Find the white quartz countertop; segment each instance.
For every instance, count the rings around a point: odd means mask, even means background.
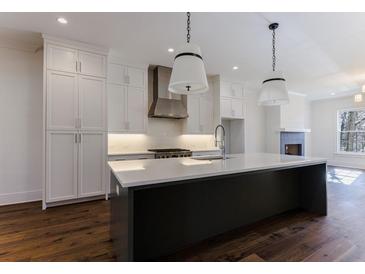
[[[147,159],[143,160],[119,161],[110,161],[109,165],[122,187],[132,187],[162,183],[184,180],[208,177],[238,173],[276,168],[295,167],[312,165],[326,163],[327,159],[319,158],[263,153],[248,153],[246,154],[240,154],[226,155],[231,158],[224,160],[198,160],[190,158]]]

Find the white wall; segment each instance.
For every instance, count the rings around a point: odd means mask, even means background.
[[[265,152],[266,147],[265,146],[265,140],[266,126],[265,119],[266,121],[265,112],[265,108],[261,106],[258,106],[257,102],[258,98],[258,92],[252,91],[248,91],[245,93],[246,97],[246,101],[247,105],[245,123],[245,152],[249,153],[258,152]]]
[[[41,173],[42,127],[42,51],[36,53],[3,48],[0,48],[0,150],[0,204],[14,203],[41,199],[41,184],[42,180]]]
[[[365,107],[365,103],[359,104],[355,104],[352,96],[347,97],[337,98],[332,99],[313,101],[311,104],[311,113],[312,135],[312,156],[315,156],[328,158],[328,164],[358,168],[365,168],[365,156],[352,156],[340,154],[337,154],[337,136],[336,132],[337,128],[337,111],[339,110],[348,108]]]

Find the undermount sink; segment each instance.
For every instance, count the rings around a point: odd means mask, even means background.
[[[192,159],[197,160],[222,160],[223,158],[223,156],[221,155],[209,155],[207,156],[200,156],[192,157]],[[233,157],[226,156],[225,159],[230,159]]]

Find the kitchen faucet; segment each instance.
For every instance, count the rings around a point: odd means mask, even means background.
[[[223,125],[221,124],[220,124],[216,126],[215,131],[215,146],[217,146],[219,141],[219,147],[222,151],[222,157],[224,161],[226,158],[225,141],[225,129]],[[219,140],[218,142],[217,137],[218,128],[222,128],[222,131],[221,140]]]

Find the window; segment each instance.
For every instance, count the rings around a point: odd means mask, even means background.
[[[365,109],[356,109],[352,110],[343,110],[338,112],[338,151],[340,152],[361,153],[365,153]]]

